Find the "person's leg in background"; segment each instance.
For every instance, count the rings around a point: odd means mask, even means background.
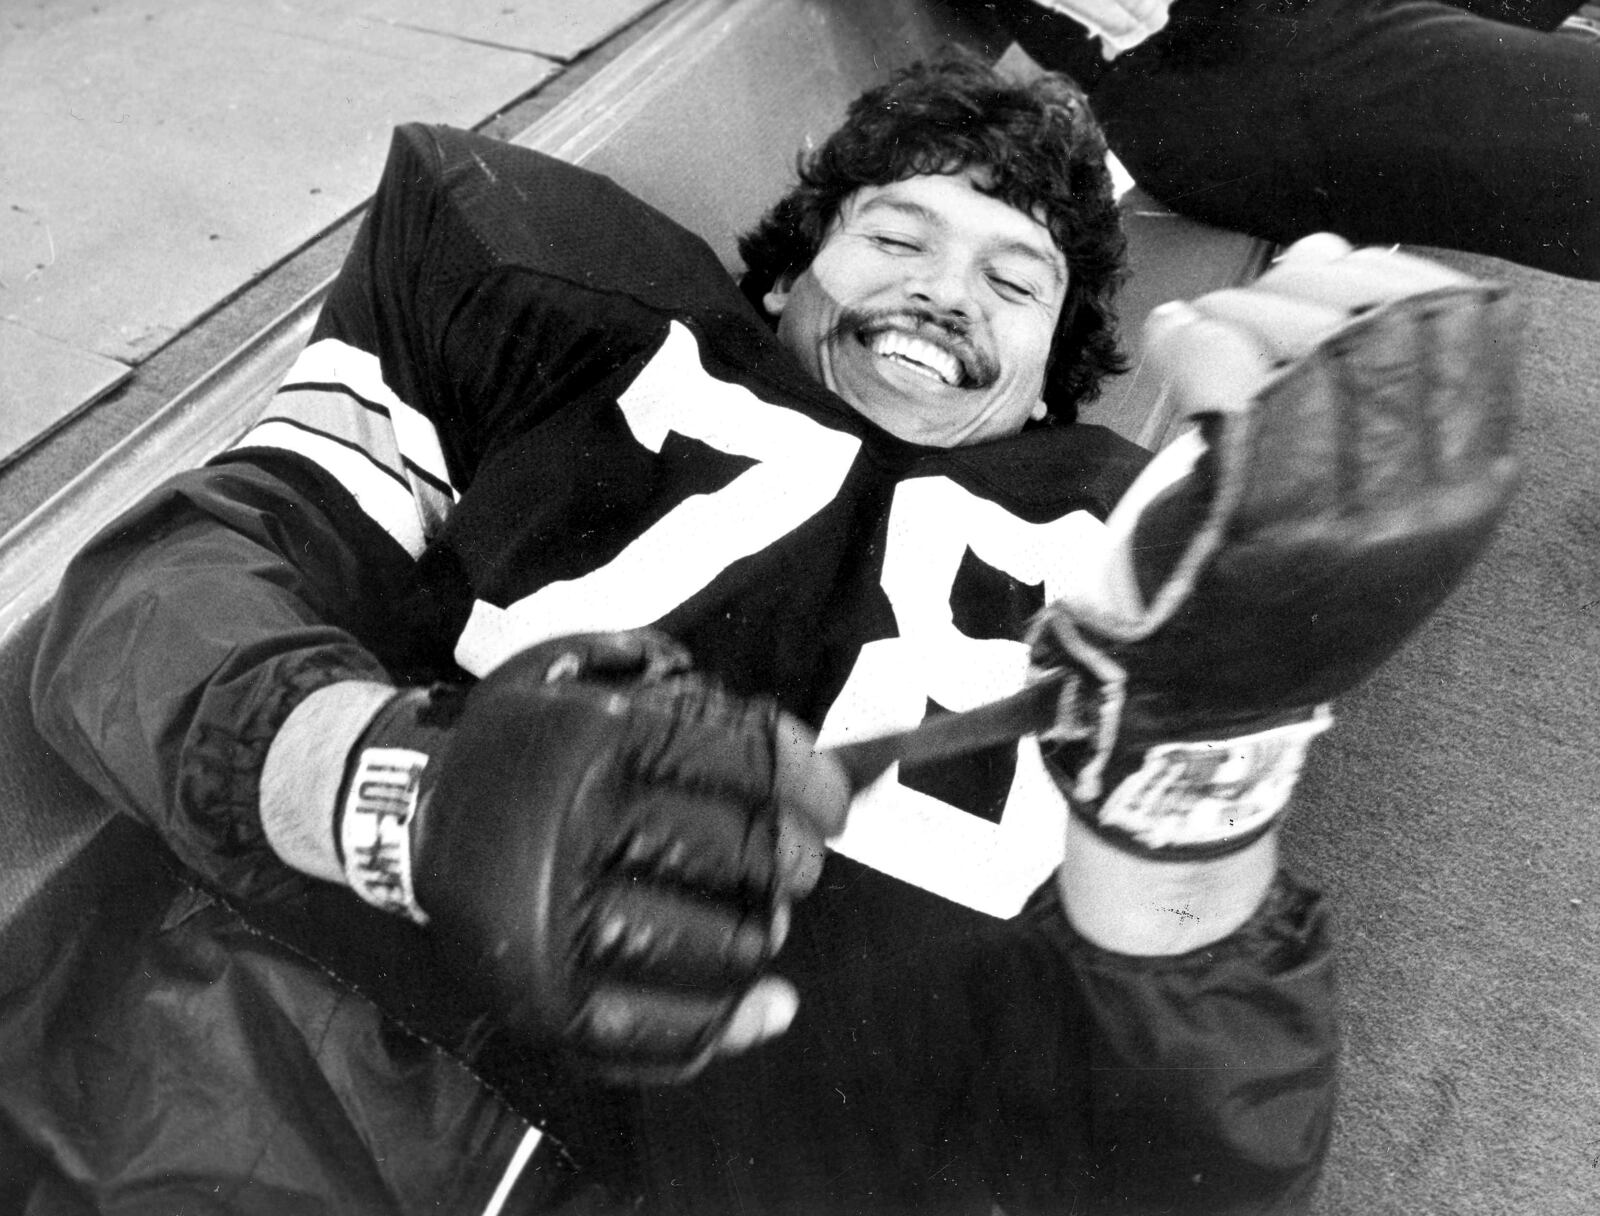
[[[1043,21],[1018,23],[1017,38],[1041,64],[1080,70],[1114,151],[1149,193],[1183,214],[1285,243],[1316,230],[1332,230],[1356,243],[1417,243],[1485,252],[1572,277],[1600,279],[1600,55],[1591,41],[1548,33],[1580,5],[1573,0],[1477,0],[1459,7],[1425,0],[1289,0],[1259,5],[1221,0],[1176,0],[1168,28],[1100,70],[1059,28],[1047,39]]]

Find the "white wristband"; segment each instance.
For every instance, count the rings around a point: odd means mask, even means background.
[[[348,884],[359,897],[387,912],[403,914],[421,925],[429,920],[414,898],[409,829],[418,805],[421,775],[430,758],[423,752],[397,747],[373,747],[362,750],[353,772],[341,819],[340,842]]]
[[[313,692],[297,705],[275,735],[266,756],[261,776],[259,810],[267,841],[277,855],[291,867],[322,880],[337,883],[346,881],[333,833],[334,813],[350,752],[378,711],[396,695],[395,687],[377,682],[352,680],[333,683]]]
[[[1149,748],[1139,769],[1122,780],[1100,806],[1094,818],[1100,826],[1126,835],[1147,850],[1190,849],[1220,845],[1259,833],[1283,810],[1295,788],[1311,741],[1333,724],[1329,707],[1320,705],[1309,718],[1247,735],[1209,741],[1174,742]]]

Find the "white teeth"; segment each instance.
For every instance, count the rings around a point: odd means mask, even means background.
[[[881,330],[871,338],[870,348],[878,356],[895,358],[915,369],[938,379],[947,385],[957,385],[961,379],[960,361],[952,354],[932,342],[895,330]]]

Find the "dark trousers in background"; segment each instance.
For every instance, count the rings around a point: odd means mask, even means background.
[[[1600,280],[1600,42],[1549,33],[1581,5],[1577,0],[1478,0],[1457,4],[1415,0],[1175,0],[1168,28],[1107,66],[1070,21],[1043,17],[1032,5],[1006,0],[1015,35],[1040,63],[1075,74],[1089,89],[1114,151],[1142,186],[1170,207],[1196,218],[1284,243],[1314,231],[1331,230],[1358,244],[1405,242],[1483,252],[1556,273]]]

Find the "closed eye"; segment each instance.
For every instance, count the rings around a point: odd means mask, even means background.
[[[921,246],[912,239],[894,234],[875,233],[869,235],[869,239],[878,246],[895,252],[920,252]]]
[[[1006,298],[1020,301],[1031,300],[1037,297],[1037,292],[1028,284],[1003,276],[991,274],[989,280],[991,284],[999,294]]]

